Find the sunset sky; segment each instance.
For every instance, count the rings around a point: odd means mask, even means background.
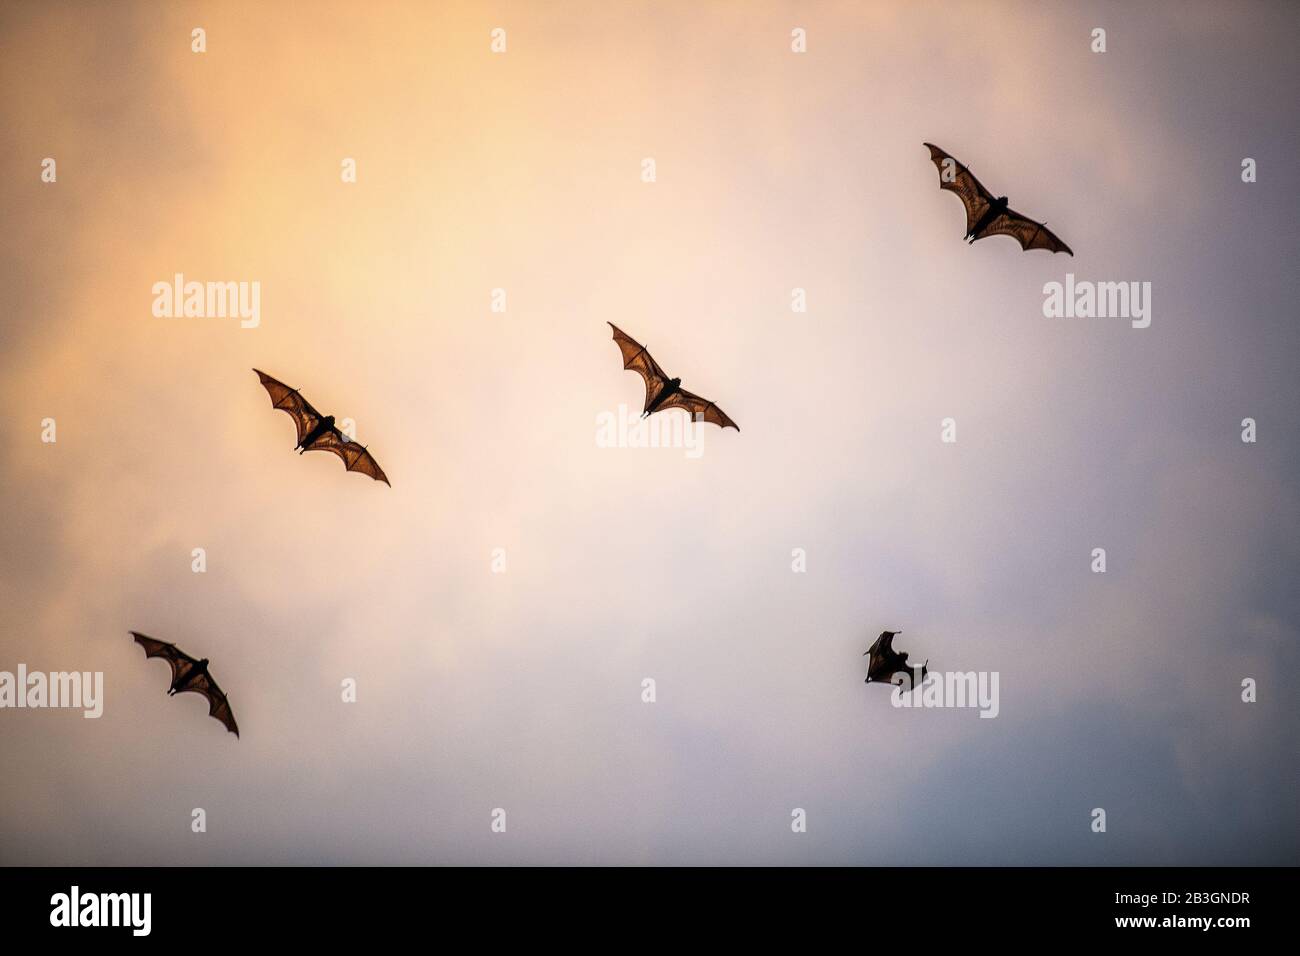
[[[554,2],[6,4],[0,7],[0,395],[9,429],[0,450],[0,669],[103,671],[104,716],[69,710],[0,710],[0,864],[456,863],[1243,864],[1298,862],[1300,475],[1300,198],[1295,185],[1300,8],[1286,3],[992,3]],[[674,448],[599,448],[597,416],[643,403],[641,379],[622,368],[607,320],[643,343],[689,389],[717,401],[742,430],[708,428],[698,460]],[[1000,712],[894,709],[885,687],[864,685],[866,646],[884,628],[933,669],[1000,673]],[[961,202],[941,190],[923,141],[947,148],[1016,209],[1046,220],[1076,255],[1023,252],[1007,237],[964,244]],[[393,483],[390,490],[323,454],[295,455],[291,421],[271,408],[254,366],[298,388],[323,412],[349,417]],[[1043,317],[1044,283],[1077,280],[1151,282],[1153,321]],[[260,283],[260,320],[154,317],[153,284],[185,279]],[[242,729],[236,741],[193,694],[167,699],[168,669],[131,642],[132,629],[209,658]]]

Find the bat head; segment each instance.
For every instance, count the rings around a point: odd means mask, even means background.
[[[208,658],[203,658],[198,662],[201,667],[207,667],[210,662]]]
[[[322,419],[322,424],[327,428],[333,428],[335,421],[335,416],[329,415]]]
[[[676,377],[669,380],[669,385],[673,387],[678,387],[681,383],[681,377]]]
[[[996,197],[995,204],[1001,207],[1006,207],[1008,204],[1008,196],[1000,196]]]

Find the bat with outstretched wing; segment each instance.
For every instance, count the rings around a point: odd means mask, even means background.
[[[1033,220],[1008,207],[1006,196],[994,197],[966,167],[946,152],[933,144],[925,143],[932,160],[939,172],[941,189],[954,192],[962,201],[967,215],[966,240],[971,243],[986,236],[1005,235],[1016,239],[1024,250],[1040,249],[1072,255],[1072,250],[1042,223]]]
[[[196,659],[181,651],[173,644],[157,640],[137,632],[131,631],[134,641],[143,647],[147,658],[161,657],[170,665],[172,679],[168,692],[169,696],[185,692],[195,692],[205,697],[209,703],[209,715],[221,722],[226,728],[238,738],[239,731],[231,710],[228,699],[208,670],[209,659]]]
[[[916,674],[916,669],[907,665],[908,652],[895,652],[892,647],[892,639],[902,631],[883,631],[863,656],[869,656],[868,673],[865,682],[869,683],[876,682],[902,686],[903,681],[894,681],[893,676],[902,672],[910,682],[907,686],[909,690],[918,686],[924,681],[928,671],[928,660],[920,669],[919,680]]]
[[[349,439],[336,427],[334,415],[323,416],[295,389],[291,389],[283,383],[259,370],[254,369],[271,400],[274,408],[284,411],[293,419],[297,433],[296,449],[300,454],[315,450],[331,452],[343,460],[346,470],[361,472],[392,487],[385,474],[365,446]]]
[[[662,409],[682,408],[695,420],[701,420],[718,425],[722,428],[731,427],[739,431],[738,426],[714,403],[679,387],[682,379],[669,377],[653,358],[644,346],[637,342],[613,324],[609,322],[624,362],[624,368],[636,371],[644,380],[646,395],[642,418]]]

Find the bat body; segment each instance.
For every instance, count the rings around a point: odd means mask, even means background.
[[[294,421],[297,432],[296,450],[301,454],[315,450],[332,452],[342,459],[348,471],[358,471],[392,487],[385,474],[365,446],[346,438],[336,426],[334,415],[323,416],[301,395],[298,389],[292,389],[260,370],[254,369],[271,399],[273,407],[287,413]]]
[[[1054,253],[1063,252],[1072,256],[1072,250],[1044,225],[1009,208],[1007,196],[994,197],[965,166],[937,146],[925,142],[932,160],[939,172],[941,189],[955,192],[963,203],[967,214],[967,225],[965,237],[969,243],[993,235],[1006,235],[1016,239],[1024,250],[1045,249]]]
[[[643,378],[646,390],[643,418],[659,410],[673,408],[683,408],[694,419],[701,416],[703,421],[715,424],[722,428],[731,427],[739,431],[738,427],[715,403],[681,388],[681,379],[677,377],[670,378],[642,345],[623,332],[611,322],[613,338],[618,345],[624,360],[624,368],[634,370]]]
[[[920,686],[928,673],[928,660],[920,669],[919,679],[916,673],[917,669],[907,666],[908,652],[895,652],[892,647],[892,639],[902,631],[883,631],[863,656],[869,656],[867,683],[876,682],[901,686],[902,682],[893,680],[894,675],[900,673],[905,674],[910,681],[908,690]]]
[[[209,659],[196,659],[181,651],[173,644],[157,640],[132,630],[134,641],[143,647],[147,658],[160,657],[166,660],[171,668],[172,678],[167,696],[193,691],[202,695],[209,701],[209,715],[220,721],[229,731],[239,737],[239,731],[226,696],[208,670]]]

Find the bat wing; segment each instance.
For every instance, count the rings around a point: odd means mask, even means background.
[[[325,431],[306,451],[327,451],[338,455],[343,461],[348,471],[358,471],[386,484],[391,485],[383,471],[365,447],[358,442],[344,438],[338,430]]]
[[[685,409],[693,420],[699,415],[703,415],[703,421],[715,424],[722,428],[731,427],[739,431],[738,426],[714,403],[688,391],[679,389],[667,398],[659,407],[663,409],[676,407]]]
[[[646,390],[646,397],[643,411],[648,410],[651,402],[659,393],[669,378],[644,347],[611,323],[614,340],[619,346],[624,362],[624,368],[634,370],[643,378]]]
[[[239,731],[229,704],[227,697],[210,674],[205,673],[198,676],[194,681],[184,688],[183,692],[195,692],[203,695],[209,701],[209,715],[221,722],[229,731],[239,737]]]
[[[981,238],[990,235],[1006,235],[1016,239],[1024,250],[1037,249],[1045,249],[1054,253],[1064,252],[1072,256],[1072,250],[1044,225],[1033,220],[1011,209],[1007,209],[1004,213],[997,216],[981,234]]]
[[[884,682],[894,683],[893,679],[894,675],[906,670],[900,662],[899,655],[891,654],[876,657],[872,657],[868,672],[873,679]]]
[[[931,158],[939,172],[941,189],[955,192],[962,201],[967,213],[967,234],[971,231],[991,206],[993,197],[970,171],[953,157],[933,144],[925,143],[930,152]]]
[[[883,632],[869,648],[868,654],[872,660],[878,657],[886,657],[893,654],[892,645],[894,634],[889,632]]]
[[[887,632],[883,632],[869,648],[868,655],[868,677],[873,680],[888,682],[897,669],[900,656],[892,648],[892,641],[895,635]]]
[[[286,412],[294,421],[297,432],[297,439],[299,443],[319,424],[323,417],[298,391],[290,388],[274,378],[254,368],[270,397],[273,407]]]
[[[924,683],[928,672],[928,667],[924,665],[920,667],[899,667],[893,674],[901,675],[897,681],[889,681],[897,686],[902,688],[905,693],[921,687]]]
[[[172,676],[172,685],[185,676],[198,661],[181,651],[173,644],[157,640],[137,632],[131,631],[135,641],[144,648],[147,658],[161,657],[166,660],[170,667]]]

